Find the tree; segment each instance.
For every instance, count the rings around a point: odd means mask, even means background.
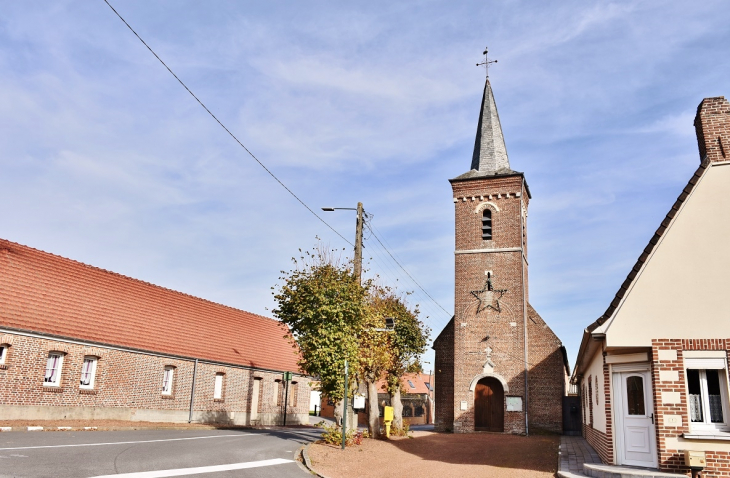
[[[301,256],[299,260],[293,258],[294,268],[290,271],[281,271],[283,284],[273,293],[278,306],[271,312],[288,327],[290,333],[286,336],[300,349],[299,367],[307,374],[319,377],[321,392],[336,402],[344,400],[344,363],[346,359],[356,371],[359,348],[358,337],[367,318],[365,302],[369,281],[363,287],[349,265],[343,265],[331,251],[319,246]],[[355,387],[349,387],[348,398],[352,396]],[[341,419],[342,407],[338,403],[340,416],[335,418]]]
[[[391,349],[392,333],[384,330],[386,317],[392,317],[390,296],[392,295],[390,288],[372,285],[369,290],[367,305],[367,313],[359,339],[360,352],[359,359],[359,376],[366,383],[368,392],[368,426],[371,437],[376,438],[380,437],[380,430],[377,383],[392,366],[393,355]]]
[[[401,378],[407,373],[421,372],[422,368],[418,357],[425,352],[431,330],[417,318],[419,314],[418,306],[412,312],[408,307],[404,298],[391,293],[387,298],[389,315],[395,319],[395,328],[391,338],[391,351],[392,357],[391,364],[387,371],[387,382],[388,392],[391,397],[391,405],[394,409],[394,418],[393,425],[397,428],[403,428],[401,393]]]

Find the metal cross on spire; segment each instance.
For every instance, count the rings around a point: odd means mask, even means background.
[[[489,78],[488,70],[490,64],[499,62],[496,60],[488,60],[488,49],[486,46],[483,54],[485,57],[484,61],[480,63],[477,63],[476,66],[484,66],[486,71],[486,78]]]

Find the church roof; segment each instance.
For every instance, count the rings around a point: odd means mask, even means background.
[[[279,321],[209,301],[128,277],[5,240],[0,238],[0,328],[135,350],[153,352],[226,364],[280,371],[298,371],[298,351],[284,338],[288,329]]]
[[[500,121],[491,85],[487,77],[484,89],[474,146],[470,171],[454,179],[466,179],[487,176],[515,174],[510,165]]]

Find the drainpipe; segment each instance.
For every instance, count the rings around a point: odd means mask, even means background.
[[[525,221],[526,207],[523,206],[524,202],[524,177],[523,179],[521,207],[524,209],[520,211],[521,223],[521,248],[522,270],[523,305],[523,321],[524,343],[524,382],[525,402],[524,407],[526,436],[529,436],[528,411],[529,396],[528,385],[528,345],[527,322],[527,303],[526,292],[525,269],[526,258],[525,253]]]
[[[194,397],[195,389],[196,375],[198,363],[198,359],[196,357],[194,364],[191,392],[189,411],[189,418],[188,422],[191,423],[193,415]]]

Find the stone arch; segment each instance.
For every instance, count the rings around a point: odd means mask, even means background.
[[[490,201],[483,201],[485,202],[480,202],[477,206],[474,211],[475,214],[480,214],[486,207],[490,207],[491,208],[496,212],[500,212],[500,210],[498,206],[494,203]]]
[[[470,384],[469,391],[474,392],[476,385],[481,379],[489,377],[497,379],[502,385],[504,390],[505,394],[509,392],[509,388],[506,380],[501,375],[493,373],[481,373],[483,374],[476,375],[473,379]]]

